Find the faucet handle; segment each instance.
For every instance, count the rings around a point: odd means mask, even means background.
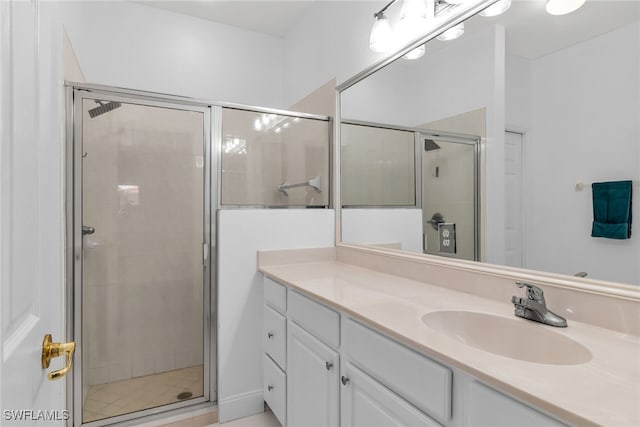
[[[534,285],[528,283],[522,282],[516,282],[517,288],[522,288],[526,287],[526,292],[527,298],[544,304],[544,293],[542,289]]]

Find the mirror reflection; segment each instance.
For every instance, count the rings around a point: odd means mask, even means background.
[[[551,15],[541,1],[515,1],[507,11],[497,16],[475,16],[464,23],[464,32],[457,38],[440,37],[425,43],[425,55],[413,61],[401,58],[340,93],[342,241],[577,276],[640,285],[640,238],[629,222],[640,217],[640,3],[624,1],[588,1],[579,9],[563,15]],[[626,181],[622,204],[610,182]],[[592,190],[593,183],[606,183],[606,191]],[[613,224],[633,233],[610,231]],[[597,230],[601,225],[608,228],[603,234]]]

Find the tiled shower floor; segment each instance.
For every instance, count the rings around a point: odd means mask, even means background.
[[[194,393],[192,398],[202,396],[203,392],[203,364],[193,367],[181,369],[105,384],[90,386],[83,409],[83,422],[88,422],[173,403],[180,401],[177,397],[179,393],[188,392]]]

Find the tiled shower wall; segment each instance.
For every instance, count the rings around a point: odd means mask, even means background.
[[[83,294],[83,364],[91,385],[105,383],[203,364],[203,271],[202,254],[203,232],[203,117],[200,113],[123,104],[120,108],[91,119],[85,111],[98,105],[85,100],[83,180],[83,223],[95,227],[95,233],[84,237]]]
[[[341,147],[342,163],[341,167],[342,185],[342,206],[415,206],[415,139],[414,132],[386,129],[368,126],[341,124]]]

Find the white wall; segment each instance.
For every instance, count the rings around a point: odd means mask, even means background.
[[[531,60],[512,54],[507,54],[505,60],[505,89],[506,87],[505,100],[506,107],[505,114],[505,122],[507,130],[528,131],[531,129],[532,111],[532,67]]]
[[[286,81],[284,99],[289,106],[294,104],[332,78],[336,78],[339,83],[354,75],[383,55],[371,52],[368,47],[369,35],[373,23],[372,14],[385,5],[384,1],[365,1],[318,1],[313,4],[284,38],[285,60],[284,72]]]
[[[118,1],[62,2],[64,25],[87,82],[149,91],[247,104],[282,108],[284,58],[282,38],[228,26],[130,2]]]
[[[322,85],[328,80],[335,77],[339,85],[371,65],[383,59],[386,55],[369,51],[369,38],[373,20],[373,14],[381,9],[389,1],[349,0],[339,1],[317,1],[309,7],[294,27],[289,31],[284,40],[285,56],[285,87],[284,97],[286,105],[292,105]],[[402,5],[398,4],[389,8],[386,13],[393,26],[398,20]],[[433,20],[428,28],[424,28],[425,33],[438,25],[451,15],[447,14],[442,14]],[[470,8],[483,0],[469,0],[457,10]]]
[[[527,189],[525,210],[526,226],[526,267],[570,274],[580,271],[588,271],[589,277],[640,284],[640,232],[637,224],[640,217],[640,186],[634,185],[633,213],[634,227],[630,240],[618,240],[589,237],[593,218],[591,189],[576,193],[574,187],[577,179],[587,183],[630,179],[640,181],[640,24],[635,23],[533,61],[532,68],[532,132],[526,143],[525,185]]]
[[[422,253],[422,210],[418,208],[395,208],[373,209],[346,208],[342,210],[342,240],[346,242],[373,245],[382,245],[413,252]]]
[[[326,247],[334,246],[334,211],[327,209],[281,209],[251,209],[247,210],[220,210],[218,221],[218,309],[218,397],[219,419],[223,422],[257,413],[263,411],[262,378],[262,316],[263,294],[262,275],[257,272],[257,250]]]

